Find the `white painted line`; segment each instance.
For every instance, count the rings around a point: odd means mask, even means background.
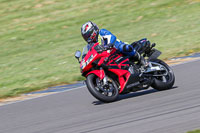
[[[169,65],[172,67],[180,65],[189,63],[193,62],[198,61],[200,60],[200,58],[196,58],[198,59],[194,59],[189,61],[182,62],[177,64]]]
[[[30,100],[34,99],[48,96],[56,94],[70,91],[79,89],[85,87],[85,86],[86,85],[75,88],[68,89],[63,91],[55,92],[50,93],[45,95],[40,96],[36,96],[34,97],[21,100],[10,102],[6,103],[6,101],[4,105],[4,103],[0,104],[0,107],[3,106],[12,104],[17,103],[18,103]]]

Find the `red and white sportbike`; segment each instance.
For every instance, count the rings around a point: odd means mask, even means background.
[[[170,89],[174,85],[175,79],[174,74],[172,70],[166,63],[159,59],[156,58],[161,55],[161,52],[152,47],[155,47],[155,43],[145,48],[141,54],[145,59],[148,65],[145,67],[141,66],[138,62],[128,58],[128,57],[120,53],[114,48],[105,48],[97,43],[91,47],[88,52],[87,46],[84,48],[81,61],[79,61],[81,70],[82,76],[86,77],[86,84],[89,91],[94,97],[103,102],[111,102],[115,101],[120,94],[126,94],[130,92],[141,91],[139,90],[148,89],[150,86],[159,91]],[[76,50],[75,56],[78,60],[81,56],[81,52]]]

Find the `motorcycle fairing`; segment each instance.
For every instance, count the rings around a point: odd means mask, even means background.
[[[126,87],[127,83],[131,82],[133,80],[129,80],[130,76],[132,77],[131,73],[129,72],[127,68],[129,67],[129,61],[128,57],[125,57],[118,53],[116,49],[114,48],[109,51],[105,51],[99,54],[101,56],[97,56],[98,54],[96,50],[94,50],[95,46],[96,46],[99,44],[97,43],[89,50],[87,54],[81,62],[80,66],[82,69],[82,73],[89,71],[85,76],[87,77],[90,74],[94,74],[100,78],[102,81],[105,76],[105,73],[103,69],[98,70],[94,70],[90,71],[88,70],[91,70],[93,66],[92,63],[93,61],[97,60],[97,58],[99,59],[98,64],[98,66],[101,66],[107,58],[108,60],[109,61],[105,64],[108,66],[108,71],[109,71],[117,75],[118,76],[118,80],[120,85],[120,89],[119,93],[123,92],[123,91]]]
[[[86,77],[90,74],[96,74],[94,75],[98,76],[102,81],[105,76],[105,74],[104,70],[100,69],[102,70],[94,70],[89,72],[86,76]]]
[[[130,73],[128,70],[116,69],[110,69],[108,70],[114,73],[118,76],[119,83],[120,85],[120,89],[119,93],[121,93],[124,89],[127,82],[131,74]]]
[[[124,57],[121,53],[120,55],[117,51],[113,51],[115,52],[108,57],[108,62],[105,64],[110,67],[108,68],[119,69],[127,70],[129,66],[129,58],[128,57]]]
[[[92,64],[93,60],[96,60],[96,57],[98,53],[94,50],[91,50],[95,48],[92,47],[81,61],[80,66],[80,67],[82,71],[82,73],[83,73],[89,70],[93,67]]]

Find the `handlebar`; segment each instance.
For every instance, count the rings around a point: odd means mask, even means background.
[[[106,51],[112,48],[113,47],[105,47],[101,45],[98,45],[93,48],[99,53],[103,53],[101,52]]]

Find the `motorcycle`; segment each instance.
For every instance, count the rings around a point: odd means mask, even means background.
[[[81,62],[79,59],[81,56],[81,51],[77,50],[75,56],[80,64],[80,68],[81,70],[82,76],[86,77],[86,85],[90,93],[97,99],[103,102],[111,102],[116,101],[119,95],[142,90],[147,89],[151,87],[159,91],[171,89],[173,86],[175,81],[175,77],[172,69],[163,61],[157,58],[161,55],[161,52],[154,48],[156,44],[155,43],[151,44],[140,52],[140,53],[147,63],[148,65],[145,67],[133,59],[131,59],[123,54],[118,52],[118,50],[113,47],[106,48],[102,46],[98,43],[96,43],[88,50],[87,45],[83,50],[82,58]]]

